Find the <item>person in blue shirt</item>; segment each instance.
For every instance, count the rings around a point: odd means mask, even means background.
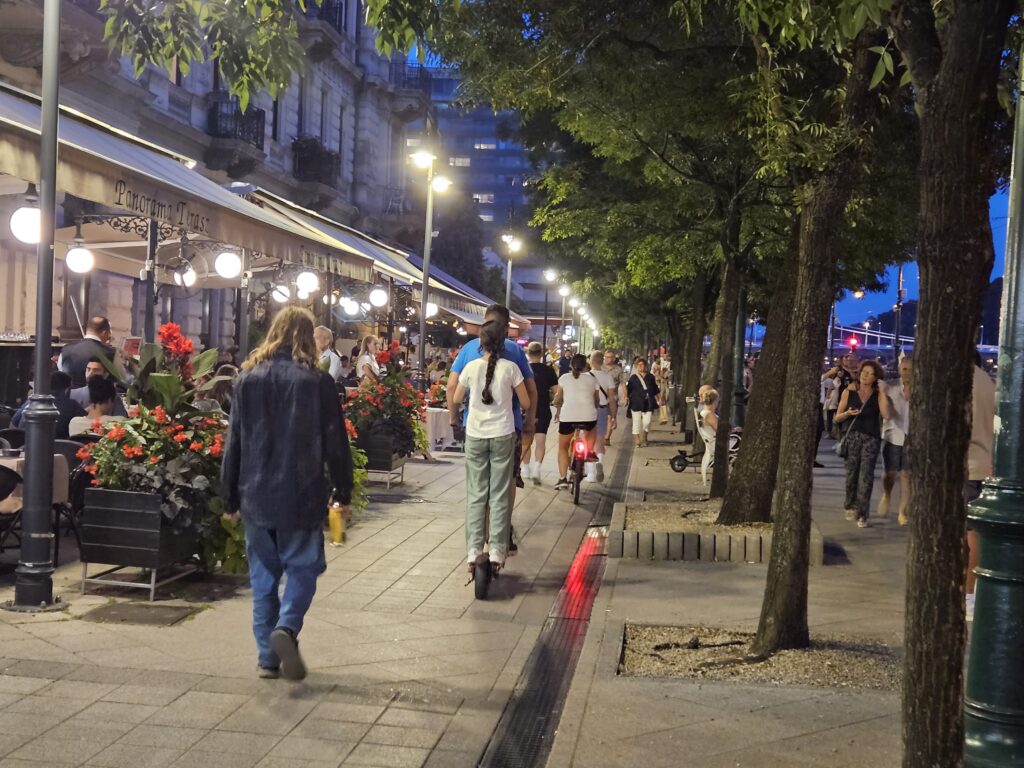
[[[523,350],[513,341],[506,338],[501,358],[515,363],[519,368],[523,376],[529,398],[529,404],[525,415],[520,408],[518,398],[514,397],[512,405],[516,432],[516,447],[513,461],[514,467],[515,487],[523,487],[521,468],[522,438],[524,434],[529,436],[534,435],[537,394],[533,371]],[[469,362],[485,356],[477,340],[465,343],[453,363],[447,386],[447,397],[449,405],[451,423],[454,430],[461,431],[466,417],[460,423],[458,413],[458,405],[454,400],[454,394],[459,382],[459,376]],[[510,321],[510,314],[508,309],[502,305],[495,304],[486,308],[484,322],[498,321],[507,327]],[[515,492],[513,487],[513,502]]]

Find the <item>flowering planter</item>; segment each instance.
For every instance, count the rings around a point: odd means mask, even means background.
[[[87,582],[149,588],[151,601],[157,587],[173,579],[167,578],[157,582],[157,571],[185,561],[196,553],[198,541],[194,533],[179,533],[165,524],[161,508],[162,498],[158,494],[91,488],[84,491],[85,504],[80,524],[83,571],[82,592]],[[150,581],[146,584],[101,578],[126,567],[150,569]],[[115,567],[87,578],[88,563],[107,564]],[[191,568],[173,577],[177,578],[196,569]]]
[[[389,434],[368,434],[362,433],[357,439],[356,444],[367,454],[367,471],[386,472],[392,472],[403,466],[406,461],[406,457],[397,454],[394,447],[394,437]]]

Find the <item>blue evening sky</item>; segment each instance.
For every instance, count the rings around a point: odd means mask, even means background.
[[[870,315],[876,315],[891,309],[896,300],[897,282],[897,268],[894,266],[887,271],[888,289],[884,292],[867,294],[863,299],[857,300],[848,295],[836,305],[837,318],[842,324],[849,325],[861,322]],[[995,279],[1003,274],[1007,221],[1008,193],[1000,192],[990,199],[990,217],[994,243],[995,255],[994,267],[990,279]],[[918,299],[918,273],[916,263],[907,263],[904,268],[904,285],[907,290],[907,299]]]

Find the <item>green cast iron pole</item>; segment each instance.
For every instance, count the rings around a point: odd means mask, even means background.
[[[1002,300],[993,476],[984,482],[981,497],[968,507],[969,522],[981,539],[975,596],[975,618],[971,637],[965,693],[965,764],[974,768],[1024,766],[1024,599],[1024,417],[1024,277],[1021,273],[1024,251],[1024,109],[1018,108],[1015,120],[1005,269]],[[1024,73],[1021,69],[1019,85],[1024,85]]]

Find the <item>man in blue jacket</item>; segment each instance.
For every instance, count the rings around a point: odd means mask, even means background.
[[[289,306],[276,315],[264,342],[247,358],[234,392],[222,477],[230,511],[240,510],[244,523],[253,597],[253,629],[257,646],[260,677],[300,680],[307,674],[296,640],[316,590],[317,578],[325,569],[323,530],[332,485],[337,502],[348,506],[353,485],[353,467],[343,414],[332,377],[319,369],[312,314],[305,310]],[[287,576],[283,595],[279,585],[283,575]]]

